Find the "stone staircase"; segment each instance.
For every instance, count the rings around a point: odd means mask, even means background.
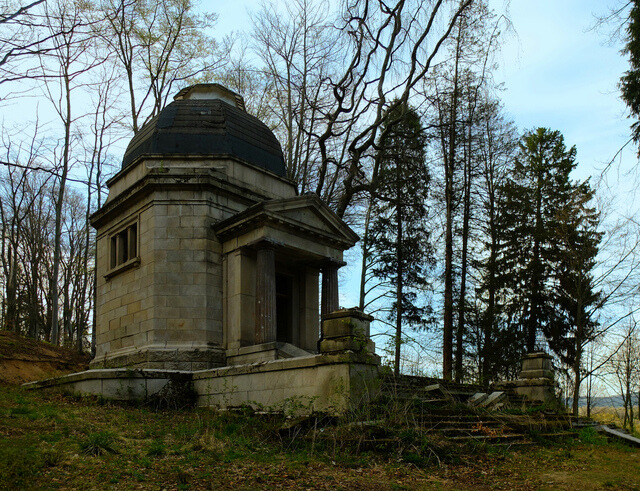
[[[437,379],[403,375],[399,377],[387,376],[382,379],[379,396],[372,404],[373,418],[391,415],[397,422],[446,439],[452,442],[471,443],[484,443],[494,445],[524,445],[531,444],[540,439],[556,439],[574,435],[569,418],[565,415],[549,412],[533,411],[524,399],[512,393],[497,391],[485,392],[481,386],[466,384],[458,384]]]

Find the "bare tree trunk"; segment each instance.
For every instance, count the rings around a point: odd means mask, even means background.
[[[368,266],[368,257],[370,253],[368,241],[370,219],[371,217],[371,205],[373,198],[371,197],[368,204],[367,211],[365,216],[364,231],[362,242],[362,262],[360,283],[359,306],[360,310],[364,311],[366,299],[366,274]]]
[[[70,131],[71,127],[71,93],[69,76],[67,65],[64,77],[65,99],[65,111],[62,117],[64,125],[64,143],[62,161],[62,170],[59,183],[57,199],[55,209],[55,225],[54,246],[53,269],[51,289],[51,309],[52,313],[51,324],[51,335],[50,342],[55,345],[59,345],[59,330],[58,307],[59,298],[58,287],[58,281],[61,256],[61,239],[62,217],[63,205],[66,187],[66,182],[69,166],[71,139]]]
[[[463,186],[464,190],[462,244],[460,290],[458,304],[458,324],[456,332],[456,348],[455,371],[455,379],[457,383],[461,383],[463,379],[464,338],[465,324],[466,300],[466,283],[468,264],[468,246],[470,230],[471,206],[472,161],[471,150],[471,125],[472,121],[469,121],[469,134],[467,137],[464,167],[464,179]]]
[[[458,86],[459,80],[458,74],[461,42],[459,35],[457,39],[455,58],[453,86],[449,122],[449,135],[448,156],[445,160],[445,202],[446,206],[445,241],[445,270],[443,332],[443,379],[452,380],[453,364],[453,226],[454,204],[454,172],[455,168],[457,141],[456,141],[458,94],[459,90]]]

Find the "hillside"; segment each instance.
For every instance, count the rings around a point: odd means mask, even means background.
[[[362,425],[349,421],[308,421],[294,426],[282,416],[258,414],[251,411],[221,412],[205,409],[155,411],[151,407],[113,404],[100,399],[64,397],[5,385],[0,388],[0,489],[62,489],[111,490],[132,489],[203,490],[271,490],[275,489],[362,490],[540,490],[593,491],[602,489],[639,490],[640,455],[635,448],[611,444],[587,428],[570,439],[524,446],[463,445],[445,441],[417,427],[396,427],[399,438],[392,441],[382,438],[373,441]],[[394,421],[387,421],[385,425],[393,429]]]
[[[47,343],[25,338],[11,332],[0,330],[0,384],[8,384],[15,385],[80,371],[88,369],[89,356],[79,354],[74,350],[53,346]]]
[[[367,425],[349,415],[339,421],[331,418],[289,420],[282,415],[263,415],[249,410],[222,412],[204,409],[158,410],[148,406],[120,405],[96,398],[77,398],[26,390],[15,384],[86,369],[89,360],[72,351],[19,337],[0,330],[0,489],[320,489],[443,490],[466,489],[553,490],[639,489],[640,461],[637,449],[607,442],[588,427],[568,439],[549,441],[538,435],[538,439],[525,445],[512,444],[456,443],[417,425],[407,425],[402,413],[387,412],[385,419]]]

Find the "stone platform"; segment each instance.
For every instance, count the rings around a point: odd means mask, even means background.
[[[226,409],[248,405],[260,410],[271,411],[284,411],[290,414],[310,414],[316,412],[339,414],[351,407],[358,407],[377,394],[379,360],[369,336],[369,324],[371,317],[352,308],[331,312],[323,322],[318,354],[311,354],[286,343],[264,343],[228,353],[228,366],[202,370],[166,370],[142,368],[123,368],[95,369],[65,376],[26,384],[27,389],[57,390],[77,395],[91,395],[113,400],[142,402],[169,394],[193,397],[197,406]]]

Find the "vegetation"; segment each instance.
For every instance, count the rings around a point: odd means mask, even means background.
[[[394,298],[388,320],[395,322],[395,341],[394,374],[399,375],[403,326],[422,328],[425,317],[430,310],[425,294],[428,286],[427,271],[434,263],[426,221],[427,215],[427,191],[430,179],[425,160],[426,137],[419,117],[415,110],[405,105],[395,107],[391,120],[384,126],[377,156],[379,168],[377,182],[372,192],[369,212],[372,216],[366,239],[371,251],[372,273],[375,278],[389,283],[391,287],[390,296]]]
[[[147,407],[118,406],[96,399],[73,399],[55,395],[46,396],[3,385],[0,393],[0,489],[124,489],[153,488],[188,489],[274,489],[340,489],[457,489],[463,488],[486,489],[637,489],[637,476],[640,470],[635,449],[609,444],[585,430],[577,439],[525,449],[442,444],[424,437],[420,438],[409,428],[396,430],[404,445],[390,449],[381,440],[377,446],[353,445],[367,433],[362,427],[337,424],[290,425],[279,417],[260,416],[249,412],[216,412],[209,410],[155,411]]]
[[[629,57],[630,69],[621,77],[620,86],[622,98],[630,109],[631,117],[636,120],[631,126],[633,140],[640,146],[640,125],[637,121],[640,115],[640,6],[636,0],[633,0],[626,3],[620,10],[623,11],[630,6],[630,11],[626,23],[626,43],[624,51]]]

